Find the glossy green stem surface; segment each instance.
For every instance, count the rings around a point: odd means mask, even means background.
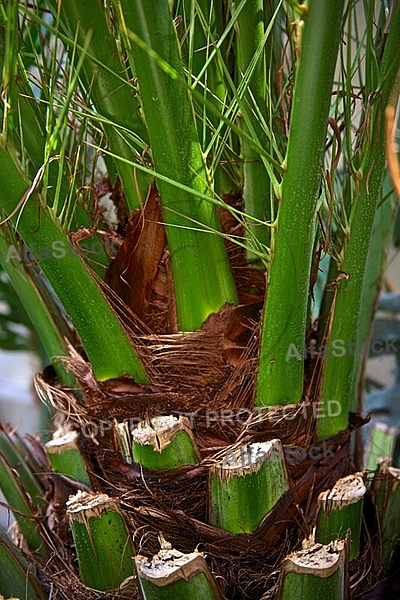
[[[302,34],[300,54],[297,66],[285,169],[281,186],[280,206],[272,246],[272,258],[263,320],[260,358],[255,405],[279,405],[299,402],[302,398],[304,367],[303,361],[294,356],[288,358],[288,352],[292,344],[302,352],[305,337],[312,253],[315,236],[317,202],[321,177],[321,163],[324,150],[333,79],[340,38],[343,0],[310,0]]]
[[[193,110],[184,81],[184,75],[176,33],[169,11],[167,0],[120,0],[128,35],[132,40],[132,53],[139,84],[141,101],[147,124],[155,171],[193,189],[193,196],[163,179],[158,181],[171,260],[176,298],[178,324],[181,331],[192,331],[198,329],[210,313],[217,312],[226,302],[237,303],[237,297],[223,239],[218,233],[219,225],[215,207],[212,203],[196,197],[195,192],[212,195],[193,117]]]

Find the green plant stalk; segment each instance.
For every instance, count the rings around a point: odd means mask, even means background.
[[[39,581],[22,554],[16,546],[11,541],[4,531],[0,528],[0,593],[4,598],[15,597],[23,598],[26,600],[45,600],[47,597],[39,582]]]
[[[252,251],[253,246],[261,253],[270,243],[270,231],[265,222],[271,221],[270,191],[270,179],[259,154],[243,139],[242,144],[243,174],[243,199],[246,214],[254,217],[262,223],[251,220],[247,222],[246,236],[247,250],[247,260],[252,263],[260,257]],[[247,75],[247,71],[257,52],[264,35],[264,17],[263,0],[256,0],[246,4],[240,13],[237,20],[237,55],[238,75],[240,79]],[[267,96],[266,63],[264,49],[256,62],[248,81],[248,89],[244,97],[242,110],[246,110],[260,141],[266,144],[266,138],[261,129],[258,116],[255,112],[255,105],[264,116],[267,106]],[[249,134],[248,128],[243,122],[243,129]]]
[[[64,385],[74,387],[76,383],[72,375],[67,372],[58,358],[67,354],[67,350],[65,341],[54,320],[48,308],[42,298],[32,279],[25,270],[21,262],[17,260],[6,260],[10,249],[9,241],[0,234],[0,263],[3,269],[7,274],[33,325],[48,356],[51,360],[60,382]]]
[[[383,423],[376,422],[372,424],[369,430],[369,438],[366,455],[365,468],[369,471],[375,471],[380,460],[388,458],[392,459],[393,450],[397,436],[397,429],[394,427],[390,427]]]
[[[334,71],[339,47],[343,1],[329,0],[322,2],[310,0],[302,34],[300,57],[295,80],[288,145],[282,182],[280,204],[272,246],[272,258],[263,320],[259,368],[255,406],[297,403],[302,399],[304,366],[303,361],[295,357],[286,360],[288,351],[292,344],[302,350],[305,336],[312,252],[315,236],[316,209],[321,177],[321,162],[324,149]]]
[[[40,526],[35,520],[33,516],[36,512],[16,473],[15,469],[11,467],[2,454],[0,452],[0,488],[13,514],[18,525],[19,530],[32,552],[36,553],[45,559],[47,552],[41,533]]]
[[[110,261],[110,255],[103,243],[102,236],[93,231],[93,215],[89,213],[87,206],[79,197],[79,191],[75,176],[75,169],[81,167],[84,160],[80,155],[79,150],[82,146],[81,139],[76,142],[78,149],[73,166],[68,167],[68,161],[63,162],[59,156],[56,160],[51,160],[62,153],[61,145],[58,139],[59,135],[53,131],[46,134],[46,125],[42,107],[35,105],[34,100],[26,95],[30,93],[19,84],[16,98],[18,114],[20,118],[21,140],[23,144],[23,155],[25,151],[29,157],[28,167],[25,171],[32,180],[45,160],[45,156],[49,154],[49,162],[46,169],[46,180],[48,184],[46,191],[47,204],[53,207],[64,226],[70,231],[75,231],[82,227],[93,232],[88,240],[82,240],[79,244],[84,260],[99,277],[104,278],[105,271]],[[138,185],[146,179],[151,180],[147,174],[141,174],[138,178]],[[101,229],[104,222],[100,219],[97,227]],[[68,120],[64,124],[65,129],[69,128]],[[89,242],[88,251],[85,253],[85,245]],[[68,110],[65,116],[66,120],[68,116]],[[147,190],[141,189],[144,194]],[[58,206],[62,209],[57,211]]]
[[[14,447],[31,472],[37,477],[39,481],[43,470],[43,466],[34,456],[29,444],[25,442],[11,426],[3,426],[0,430],[6,432]]]
[[[151,419],[151,425],[143,421],[137,428],[132,431],[132,455],[134,462],[139,463],[145,468],[150,470],[173,469],[181,466],[198,464],[200,460],[193,435],[186,417],[162,416]]]
[[[391,467],[386,463],[382,463],[379,467],[375,475],[373,485],[373,496],[379,524],[381,532],[381,542],[382,562],[386,570],[389,570],[393,565],[397,549],[400,543],[400,522],[399,518],[400,496],[400,469]]]
[[[7,135],[3,135],[2,146],[5,147],[6,142],[11,143],[19,150],[21,163],[24,167],[26,173],[33,179],[45,160],[46,123],[45,118],[45,105],[36,101],[32,96],[32,91],[27,78],[27,74],[17,45],[11,58],[7,56],[5,52],[0,52],[0,70],[3,74],[3,79],[9,79],[12,74],[13,79],[10,83],[14,92],[7,97],[8,106],[0,107],[0,113],[3,117],[3,121],[8,120]],[[14,29],[18,34],[18,26],[8,19],[5,27],[0,26],[0,46],[15,34],[9,32]],[[56,162],[48,165],[50,186],[47,191],[53,196],[57,178],[57,171]],[[9,66],[10,60],[14,61],[11,74]],[[17,8],[21,8],[17,1]],[[65,192],[65,182],[63,190]]]
[[[45,508],[44,491],[38,480],[32,472],[24,459],[6,431],[2,429],[0,432],[0,452],[6,460],[9,466],[18,473],[18,478],[24,490],[29,497],[32,505],[35,510],[41,511]]]
[[[13,98],[14,104],[10,108],[13,119],[14,125],[8,133],[8,138],[12,139],[14,147],[19,149],[24,172],[33,179],[45,161],[46,147],[46,129],[45,114],[42,105],[34,100],[31,96],[32,92],[26,79],[26,73],[23,65],[19,60],[20,68],[14,83],[15,91]],[[57,203],[65,206],[68,192],[67,179],[70,186],[70,176],[69,172],[62,179],[60,186],[56,186],[59,175],[59,170],[62,170],[57,161],[51,161],[45,170],[47,183],[46,195],[53,199],[57,198]],[[96,254],[96,263],[91,262],[91,268],[100,276],[104,276],[104,266],[108,264],[110,258],[101,244],[99,235],[94,234],[91,238],[92,247],[96,244],[97,249]],[[75,227],[83,226],[90,229],[91,225],[89,217],[81,205],[77,204],[74,208]],[[0,72],[4,67],[4,57],[0,51]],[[52,153],[59,153],[59,142],[52,149]],[[71,194],[78,192],[72,184],[73,191],[69,190]],[[4,32],[0,29],[0,35],[4,36]],[[25,306],[29,306],[29,302],[25,302]],[[62,367],[58,366],[60,372]],[[15,122],[18,116],[18,123]]]
[[[267,150],[258,139],[259,135],[254,129],[254,118],[250,118],[243,98],[246,91],[247,82],[257,61],[270,37],[271,31],[280,6],[278,5],[253,58],[242,81],[236,86],[230,74],[231,70],[236,70],[233,66],[229,57],[231,52],[229,42],[226,52],[227,56],[226,63],[222,59],[220,62],[229,92],[229,96],[233,96],[231,100],[226,99],[224,103],[228,106],[221,111],[221,105],[218,109],[218,103],[209,103],[206,97],[203,101],[211,114],[216,114],[220,120],[214,135],[206,151],[207,157],[211,152],[212,148],[215,147],[215,152],[213,158],[213,167],[219,163],[225,144],[226,154],[226,161],[235,163],[238,159],[239,140],[244,141],[258,153],[269,175],[272,187],[278,191],[279,185],[274,169],[280,174],[284,170],[280,151],[276,144],[274,135],[270,132],[274,129],[271,113],[269,116],[270,124],[266,124],[263,114],[257,106],[253,106],[261,124],[261,130],[268,138],[273,147],[273,154]],[[216,54],[220,55],[223,44],[231,31],[234,27],[242,9],[246,6],[247,0],[241,0],[237,5],[234,13],[218,41],[214,42],[214,47],[201,72],[203,73],[210,61]],[[232,165],[228,167],[230,178],[241,186],[238,168]],[[239,108],[247,129],[235,123]],[[198,91],[193,85],[191,91],[194,97],[198,98]],[[248,221],[255,219],[248,214]],[[225,193],[233,190],[228,188]],[[227,131],[222,133],[227,125]],[[230,148],[226,147],[227,140]]]
[[[209,521],[211,525],[232,533],[252,533],[266,515],[288,488],[288,482],[282,446],[280,440],[273,440],[266,443],[256,443],[234,450],[228,450],[227,454],[223,460],[211,467],[209,479]]]
[[[379,90],[373,100],[370,109],[370,121],[359,171],[359,191],[352,210],[350,225],[350,235],[344,251],[344,259],[339,269],[347,276],[339,281],[327,355],[324,368],[320,401],[322,413],[318,421],[318,440],[325,439],[348,427],[348,415],[354,387],[358,381],[360,364],[349,351],[344,354],[332,352],[331,344],[336,340],[343,340],[347,343],[366,343],[366,339],[360,340],[358,336],[360,319],[363,309],[363,291],[367,281],[366,271],[373,227],[385,170],[385,112],[400,64],[400,47],[398,43],[398,32],[400,25],[400,6],[396,3],[392,14],[380,68],[381,76]],[[327,400],[336,399],[341,405],[341,411],[337,416],[327,418],[322,415]]]
[[[0,136],[0,144],[6,143],[8,132],[12,128],[13,116],[11,110],[13,102],[13,97],[15,93],[15,79],[16,61],[18,45],[18,0],[10,0],[7,4],[7,8],[0,7],[5,14],[1,16],[4,18],[7,24],[6,28],[5,43],[5,55],[2,85],[3,89],[2,100],[4,106],[3,111],[3,117],[2,130]]]
[[[377,521],[381,531],[384,516],[392,485],[395,480],[390,474],[388,470],[392,461],[388,458],[386,458],[379,462],[376,469],[370,486],[372,498],[375,510]]]
[[[182,54],[187,57],[188,81],[195,78],[197,84],[191,88],[196,90],[195,98],[196,116],[196,122],[200,144],[203,150],[210,149],[210,144],[218,129],[220,122],[217,114],[206,109],[211,105],[217,106],[215,99],[221,100],[221,106],[227,102],[228,92],[223,75],[224,69],[222,63],[224,59],[223,51],[227,45],[226,41],[205,68],[204,67],[217,42],[224,35],[225,3],[216,3],[212,0],[183,0],[183,5],[187,28],[187,42],[183,45]],[[211,163],[207,163],[213,175],[215,190],[220,197],[238,189],[237,176],[228,165],[224,164],[218,160],[218,152],[214,151],[212,155]],[[206,151],[206,159],[210,153]]]
[[[27,83],[22,80],[21,73],[18,73],[18,78],[16,82],[15,106],[14,112],[18,114],[19,119],[18,128],[16,122],[13,130],[16,135],[18,130],[19,143],[23,152],[27,155],[24,158],[26,171],[32,179],[43,164],[46,134],[43,107],[37,104],[33,98],[28,95],[32,93]],[[14,146],[18,147],[15,139]]]
[[[223,4],[216,5],[212,0],[183,0],[183,5],[188,30],[186,43],[184,50],[187,55],[187,64],[189,79],[193,77],[197,78],[202,70],[215,42],[219,37],[218,24],[222,19]],[[218,54],[208,66],[201,79],[204,86],[203,91],[204,97],[212,101],[212,93],[223,101],[226,93],[221,70],[218,64],[220,58]],[[215,126],[217,121],[216,116],[207,114],[205,105],[199,105],[200,115],[196,120],[200,145],[204,148],[208,145],[212,134],[207,126],[207,118]]]
[[[98,0],[89,0],[83,4],[76,0],[63,0],[59,3],[61,19],[74,38],[77,31],[77,41],[80,47],[84,47],[88,40],[87,50],[88,54],[84,61],[85,83],[97,112],[105,119],[102,124],[110,151],[115,157],[119,156],[130,161],[140,158],[140,154],[146,146],[146,131],[139,115],[138,101],[134,97],[134,91],[130,82],[124,76],[125,68],[120,59],[115,37],[107,25],[103,3]],[[145,199],[147,190],[148,178],[139,173],[137,178],[139,182],[140,196],[138,196],[134,170],[127,162],[115,159],[115,164],[123,185],[126,201],[131,211],[138,208]],[[121,130],[134,133],[136,138],[142,141],[135,150],[127,140]]]
[[[46,207],[41,206],[35,192],[19,171],[10,153],[0,148],[0,169],[3,175],[0,184],[0,202],[4,210],[9,216],[27,246],[39,250],[34,253],[37,261],[55,292],[72,322],[88,356],[98,381],[128,375],[143,383],[147,383],[147,376],[126,334],[114,313],[85,267],[78,255],[67,251],[69,247],[69,240],[62,230],[57,227]],[[25,197],[23,205],[19,211],[19,204]],[[113,352],[108,352],[111,344]]]
[[[349,529],[351,533],[351,538],[349,552],[349,560],[351,561],[359,555],[360,549],[360,539],[364,497],[366,490],[361,473],[348,476],[337,481],[333,488],[320,494],[318,500],[318,509],[317,522],[315,536],[315,541],[322,544],[327,544],[331,541],[345,538]]]
[[[135,566],[144,600],[175,600],[179,598],[189,598],[193,600],[221,600],[222,597],[216,584],[210,573],[202,554],[195,552],[188,554],[183,554],[171,548],[164,548],[150,560],[138,554],[135,558]]]
[[[78,439],[78,434],[75,430],[58,437],[53,437],[53,439],[45,444],[45,447],[51,467],[55,472],[60,473],[85,485],[90,488],[92,487],[91,479],[89,474],[87,461],[82,451],[79,446]]]
[[[155,170],[175,181],[188,186],[194,190],[212,196],[194,121],[192,108],[187,89],[181,82],[184,76],[176,35],[166,0],[128,1],[122,0],[121,4],[127,29],[127,37],[134,39],[131,48],[139,83],[141,101],[147,124]],[[217,312],[226,302],[237,303],[237,297],[223,239],[218,233],[219,225],[214,205],[184,192],[179,188],[160,179],[158,185],[160,191],[168,244],[170,252],[176,300],[178,323],[180,330],[191,331],[198,329],[210,313]]]
[[[306,549],[294,553],[285,558],[282,564],[279,596],[279,600],[314,600],[319,597],[325,600],[344,600],[348,599],[346,542],[338,541],[326,546],[316,544]]]
[[[79,492],[67,502],[67,512],[76,550],[82,583],[88,587],[101,591],[115,590],[127,578],[133,576],[133,558],[134,552],[132,542],[126,525],[119,507],[118,501],[103,494],[98,494]]]
[[[397,207],[397,200],[392,190],[389,174],[385,173],[382,189],[382,195],[385,199],[381,203],[376,212],[366,267],[365,278],[361,303],[362,307],[359,320],[356,346],[360,347],[364,344],[366,349],[369,345],[372,329],[373,319],[382,283],[382,279],[387,260],[387,256],[392,235]],[[352,380],[352,385],[350,409],[354,413],[362,410],[362,394],[360,390],[360,380],[367,358],[367,352],[357,352],[354,357],[356,363],[354,367],[355,375]]]
[[[396,552],[400,544],[399,508],[400,506],[400,489],[399,482],[400,476],[397,469],[397,477],[396,484],[393,486],[384,517],[382,533],[382,562],[386,570],[389,570],[395,562]]]

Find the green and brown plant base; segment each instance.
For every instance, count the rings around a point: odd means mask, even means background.
[[[213,465],[210,471],[209,488],[210,498],[209,521],[214,526],[233,533],[251,533],[259,524],[288,488],[288,484],[285,460],[281,443],[278,439],[263,443],[254,443],[247,447],[228,449],[223,460]]]
[[[203,555],[197,551],[187,554],[172,549],[171,545],[164,541],[161,549],[151,560],[141,555],[135,556],[135,564],[137,576],[144,600],[175,600],[179,598],[189,598],[195,600],[223,600],[220,591],[211,575]]]
[[[104,415],[128,424],[148,410],[148,393],[132,395],[123,408],[110,390],[103,387],[93,411],[88,404],[82,435],[98,431],[94,440],[85,437],[85,457],[96,467],[95,488],[110,496],[117,493],[121,500],[119,507],[129,532],[129,539],[134,539],[136,548],[127,550],[132,557],[136,552],[145,557],[146,565],[158,553],[160,532],[176,549],[179,543],[182,552],[189,555],[200,544],[207,565],[223,598],[227,594],[234,600],[261,596],[276,583],[271,566],[283,559],[281,542],[289,553],[306,520],[312,525],[313,520],[311,496],[315,503],[319,493],[330,487],[351,468],[348,441],[342,436],[327,446],[329,461],[324,457],[322,443],[320,448],[314,447],[312,441],[305,438],[305,449],[299,448],[296,416],[299,407],[295,407],[288,421],[283,420],[279,409],[273,414],[246,413],[249,443],[242,446],[246,451],[253,444],[260,463],[252,466],[255,473],[236,478],[255,484],[249,497],[251,504],[257,491],[262,506],[246,532],[243,523],[245,508],[236,511],[237,533],[223,530],[224,524],[209,523],[208,507],[209,479],[225,456],[234,465],[236,441],[243,433],[241,424],[228,424],[214,403],[219,384],[215,383],[205,408],[189,420],[200,460],[177,468],[150,469],[135,462],[127,464],[110,425],[108,430]],[[50,529],[44,521],[46,536],[55,543],[76,548],[62,558],[53,553],[47,562],[45,581],[47,585],[77,586],[75,596],[78,600],[95,599],[95,593],[88,588],[106,589],[105,585],[86,573],[86,561],[95,573],[102,573],[96,561],[100,551],[93,555],[88,527],[95,530],[98,512],[107,519],[104,528],[110,543],[107,518],[109,511],[95,508],[96,515],[86,518],[84,507],[86,497],[91,501],[94,495],[80,492],[76,502],[72,500],[67,509],[71,519],[74,537],[63,528],[68,497],[76,492],[71,486],[71,480],[58,479],[49,473],[49,479],[56,488],[57,496],[50,496],[52,502],[57,501],[58,523]],[[152,402],[166,406],[171,400],[185,412],[187,405],[187,395],[176,389],[172,396],[153,392]],[[70,418],[82,417],[82,404],[71,396],[68,407]],[[283,445],[274,438],[269,442],[249,442],[253,436],[263,439],[272,432],[289,443]],[[276,484],[269,502],[265,506],[265,494],[257,476],[272,487]],[[234,569],[236,593],[231,587],[220,586]],[[186,361],[190,346],[185,346],[179,360]],[[213,369],[210,365],[210,371],[202,374],[209,381]],[[76,535],[82,535],[87,540],[83,546]],[[140,412],[135,412],[132,406],[133,397]],[[203,399],[207,389],[197,390]],[[247,504],[239,496],[239,507]],[[139,599],[138,592],[133,589],[133,598]],[[78,559],[83,548],[85,559]],[[151,456],[160,454],[151,448]],[[62,575],[62,564],[60,560],[66,561]],[[242,460],[250,457],[242,452]],[[77,577],[84,583],[78,587]],[[112,581],[115,588],[121,583]],[[244,465],[242,472],[250,471]]]
[[[328,600],[347,600],[349,591],[347,573],[346,541],[335,541],[328,545],[314,544],[290,555],[283,562],[282,567],[279,600],[311,600],[317,598],[324,598]]]
[[[103,494],[91,494],[84,492],[79,492],[67,502],[67,512],[74,541],[79,565],[79,569],[82,583],[88,587],[97,590],[115,590],[128,578],[133,576],[133,545],[126,525],[120,510],[118,501]]]
[[[60,473],[70,478],[91,488],[92,484],[89,476],[87,460],[79,446],[78,437],[78,433],[75,431],[66,432],[61,430],[53,435],[53,439],[45,444],[45,446],[51,467],[55,472]]]
[[[200,461],[199,454],[187,417],[176,417],[167,415],[153,418],[150,422],[142,422],[132,432],[132,454],[133,460],[149,470],[172,469],[187,465],[195,465]]]
[[[343,539],[350,532],[349,560],[352,560],[359,555],[360,547],[360,538],[364,496],[366,492],[362,474],[357,473],[341,479],[337,482],[333,488],[322,493],[318,499],[318,511],[315,537],[315,541],[319,543],[326,544],[337,539]]]

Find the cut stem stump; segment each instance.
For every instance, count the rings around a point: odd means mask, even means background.
[[[288,488],[288,481],[281,441],[276,439],[265,443],[255,443],[250,446],[228,451],[224,459],[211,468],[209,481],[210,495],[210,509],[209,520],[212,525],[232,533],[250,533],[259,525],[262,520]]]
[[[55,434],[52,440],[46,443],[45,446],[51,467],[56,472],[64,475],[91,488],[92,486],[88,470],[87,462],[79,446],[78,439],[78,433],[75,431],[71,431],[59,436]]]
[[[193,600],[222,600],[222,597],[201,553],[196,552],[185,554],[171,548],[169,544],[164,544],[164,548],[150,560],[142,555],[135,556],[135,563],[140,585],[144,600],[176,600],[180,598],[189,598]]]
[[[104,494],[95,494],[80,491],[67,502],[67,512],[76,549],[82,583],[88,587],[101,591],[114,590],[127,578],[133,576],[133,560],[134,552],[132,542],[117,500]]]
[[[134,462],[140,463],[144,468],[152,470],[171,469],[187,465],[193,465],[198,463],[200,459],[193,435],[187,418],[167,415],[154,418],[149,422],[142,421],[132,432],[132,454]]]
[[[346,536],[347,530],[351,530],[351,539],[349,553],[349,560],[352,560],[358,556],[360,549],[360,537],[363,507],[363,501],[366,490],[361,472],[357,473],[338,480],[332,489],[326,491],[320,494],[318,500],[318,511],[315,541],[323,544],[327,544],[331,541],[338,539],[342,539]]]
[[[314,600],[319,597],[328,600],[347,600],[348,594],[346,548],[346,541],[340,540],[327,545],[315,544],[307,548],[289,555],[284,560],[282,566],[279,600]]]

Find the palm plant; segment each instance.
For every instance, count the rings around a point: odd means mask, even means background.
[[[61,426],[45,450],[36,442],[30,447],[5,428],[0,457],[6,497],[25,539],[25,559],[37,569],[44,591],[57,598],[90,597],[180,598],[292,598],[295,589],[302,597],[359,595],[376,584],[383,563],[367,541],[375,536],[379,547],[379,527],[361,528],[364,495],[376,499],[377,523],[385,523],[384,567],[390,575],[398,534],[392,522],[396,473],[384,470],[371,490],[366,473],[357,473],[350,443],[361,425],[362,372],[394,209],[393,191],[385,176],[385,145],[392,147],[398,92],[400,6],[396,2],[231,0],[125,1],[1,0],[0,67],[3,73],[0,150],[0,259],[53,365],[34,378],[39,396],[63,415]],[[372,565],[368,576],[359,576],[367,559]],[[316,291],[326,281],[322,299]],[[393,117],[386,129],[385,111]],[[333,568],[326,559],[338,555]],[[331,500],[340,493],[339,507]]]

